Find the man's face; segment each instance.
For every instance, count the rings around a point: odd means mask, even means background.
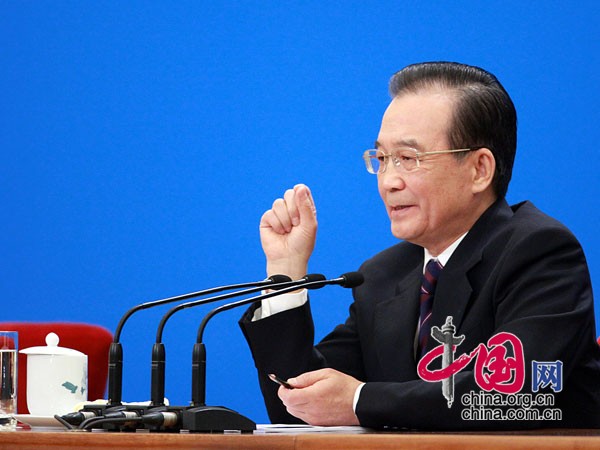
[[[430,155],[422,158],[420,166],[416,171],[407,173],[389,161],[386,170],[378,175],[378,187],[391,221],[391,231],[395,237],[420,245],[437,255],[469,229],[473,222],[472,212],[474,207],[472,187],[473,167],[469,162],[474,154],[470,153],[460,162],[451,154]],[[386,153],[409,147],[425,152],[450,149],[447,136],[453,108],[453,99],[442,91],[432,90],[415,94],[407,93],[393,99],[384,114],[377,142],[378,148]]]

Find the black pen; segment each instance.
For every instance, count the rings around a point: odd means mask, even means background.
[[[280,378],[276,375],[271,373],[272,374],[268,374],[268,376],[271,380],[280,385],[288,389],[293,389],[295,388],[286,381]]]

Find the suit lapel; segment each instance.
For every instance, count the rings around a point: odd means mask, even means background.
[[[459,329],[463,321],[465,312],[471,299],[472,287],[467,277],[468,270],[476,264],[481,258],[481,253],[478,256],[471,259],[467,272],[460,270],[453,271],[450,264],[443,270],[438,283],[435,294],[432,315],[432,326],[441,327],[445,323],[447,316],[452,316],[452,323]],[[435,339],[431,338],[428,340],[427,351],[440,344]]]
[[[406,342],[414,342],[418,317],[418,295],[422,271],[422,258],[414,262],[413,266],[398,284],[395,297],[377,303],[375,313],[375,344],[382,371],[386,378],[392,380],[405,380],[414,379],[416,368],[414,359],[413,346],[407,346]]]
[[[466,312],[472,299],[473,290],[468,274],[481,262],[486,244],[499,224],[512,216],[512,212],[505,200],[501,199],[494,204],[481,216],[455,251],[440,276],[435,294],[432,316],[432,326],[442,327],[448,316],[452,316],[454,324],[459,331],[464,320]],[[428,339],[427,351],[439,344],[435,339]]]

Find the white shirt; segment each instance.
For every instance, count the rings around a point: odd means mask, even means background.
[[[445,266],[454,252],[458,246],[462,241],[468,232],[461,236],[448,247],[441,253],[436,257],[432,256],[428,250],[424,248],[424,254],[423,273],[425,272],[425,268],[427,263],[430,259],[436,259],[443,265],[441,266]]]

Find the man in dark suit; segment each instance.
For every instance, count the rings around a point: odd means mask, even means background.
[[[390,219],[392,234],[403,242],[381,252],[360,266],[366,282],[355,290],[349,318],[314,347],[312,318],[305,290],[252,306],[240,322],[253,354],[271,421],[288,423],[300,420],[317,425],[360,425],[377,428],[449,429],[550,427],[600,427],[600,347],[596,342],[591,284],[583,250],[568,229],[527,202],[510,207],[504,199],[510,178],[516,149],[516,113],[510,97],[495,77],[480,68],[454,63],[423,63],[406,67],[391,78],[390,89],[393,98],[384,115],[375,148],[363,154],[368,171],[377,175],[379,190]],[[316,210],[308,186],[298,185],[284,193],[262,217],[260,227],[268,274],[282,273],[296,279],[305,275],[316,237]],[[271,372],[288,379],[293,389],[277,386],[266,377]],[[457,347],[444,346],[445,339]]]

